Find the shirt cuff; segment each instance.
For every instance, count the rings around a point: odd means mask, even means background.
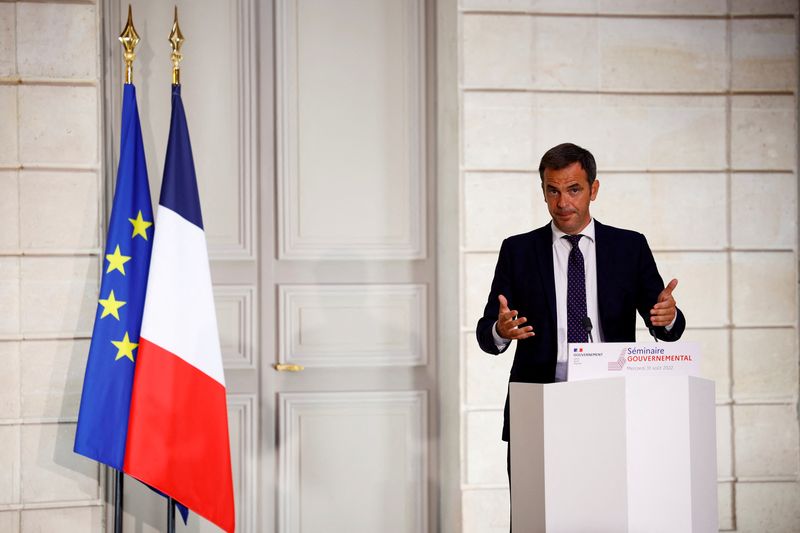
[[[666,327],[665,325],[665,330],[668,332],[670,332],[674,326],[676,322],[677,318],[677,311],[676,309],[676,313],[672,321]]]
[[[501,352],[511,341],[503,338],[498,334],[496,328],[497,322],[496,320],[492,327],[492,333],[496,348]]]

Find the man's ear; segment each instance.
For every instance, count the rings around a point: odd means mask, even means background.
[[[595,201],[600,185],[599,180],[595,179],[591,186],[591,198],[590,196],[591,201]]]

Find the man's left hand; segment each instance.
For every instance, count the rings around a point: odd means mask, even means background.
[[[672,294],[678,283],[678,279],[672,279],[668,285],[663,289],[659,295],[656,303],[650,312],[650,317],[652,325],[656,327],[661,327],[669,325],[674,319],[676,315],[676,302]]]

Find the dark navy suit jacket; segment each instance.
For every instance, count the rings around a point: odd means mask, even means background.
[[[557,326],[551,228],[550,224],[531,232],[506,238],[502,243],[490,292],[483,315],[478,321],[476,335],[481,348],[487,353],[498,354],[506,350],[498,351],[491,331],[499,312],[498,294],[503,294],[507,298],[510,309],[517,310],[533,328],[536,335],[517,342],[509,382],[554,383],[557,354]],[[636,340],[636,312],[649,321],[649,313],[664,285],[645,237],[639,233],[603,225],[595,219],[595,242],[599,317],[605,342],[632,342]],[[685,328],[685,318],[679,309],[675,324],[669,332],[663,327],[654,328],[657,338],[667,341],[679,340]],[[503,434],[503,440],[509,440],[508,398],[506,398]]]

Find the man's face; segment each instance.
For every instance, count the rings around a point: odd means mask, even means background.
[[[550,215],[558,228],[566,234],[577,234],[587,226],[591,219],[589,208],[590,201],[595,200],[599,187],[599,183],[596,179],[590,187],[588,180],[588,176],[579,162],[575,162],[560,170],[545,169],[542,187]]]

